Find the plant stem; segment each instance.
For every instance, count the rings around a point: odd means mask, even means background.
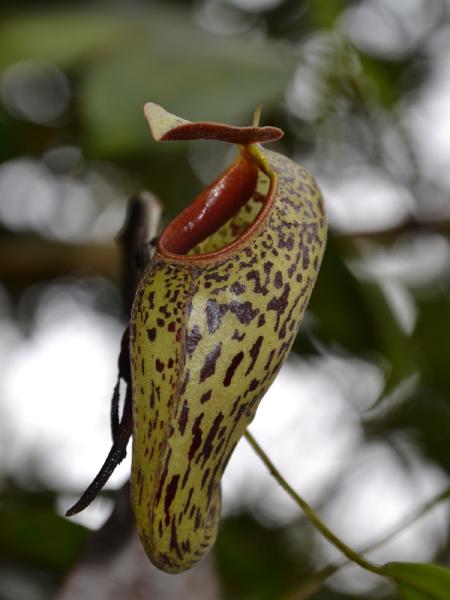
[[[377,541],[363,548],[360,552],[366,554],[375,550],[384,545],[397,535],[416,522],[422,517],[441,503],[450,498],[450,487],[426,502],[405,518],[381,538]],[[329,577],[349,563],[345,560],[340,562],[330,563],[312,575],[301,587],[296,590],[295,594],[289,597],[290,600],[302,600],[318,589],[323,582]]]
[[[255,109],[253,117],[253,121],[252,125],[257,128],[260,124],[260,120],[262,109],[262,103],[255,108]]]
[[[382,566],[371,562],[348,546],[337,537],[321,520],[317,514],[312,508],[286,481],[282,476],[256,441],[252,435],[247,429],[245,436],[250,445],[254,451],[261,460],[278,483],[297,504],[302,510],[307,518],[322,535],[332,544],[336,547],[352,562],[356,563],[364,569],[382,576],[387,576]]]

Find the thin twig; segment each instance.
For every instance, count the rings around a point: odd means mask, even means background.
[[[258,127],[260,124],[261,113],[262,111],[263,105],[261,104],[259,104],[255,109],[253,117],[253,123],[252,123],[254,127]]]
[[[383,546],[400,533],[422,518],[422,517],[444,501],[450,499],[450,487],[438,494],[433,498],[429,500],[411,514],[406,517],[386,534],[376,542],[365,547],[358,552],[365,554],[370,553]],[[309,578],[299,587],[295,591],[293,595],[289,596],[289,600],[304,600],[317,590],[323,583],[327,579],[349,563],[348,559],[337,563],[330,563],[318,571]]]
[[[352,562],[356,563],[364,569],[382,576],[387,576],[382,566],[369,561],[344,543],[323,523],[317,514],[307,502],[289,485],[276,468],[248,430],[246,431],[245,436],[250,445],[257,455],[268,469],[277,482],[296,503],[302,510],[307,518],[324,537],[332,544],[336,547]]]

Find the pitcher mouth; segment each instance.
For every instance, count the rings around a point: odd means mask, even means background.
[[[170,222],[158,239],[157,250],[159,255],[176,262],[194,265],[198,263],[213,262],[226,257],[240,249],[264,224],[275,198],[278,180],[274,172],[263,168],[245,146],[234,163],[194,199],[192,203]]]

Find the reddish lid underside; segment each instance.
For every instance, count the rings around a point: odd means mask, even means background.
[[[222,175],[211,184],[186,208],[169,224],[160,237],[158,244],[158,248],[161,253],[170,253],[184,255],[199,243],[214,233],[232,217],[250,198],[255,190],[258,177],[258,170],[254,163],[244,153]]]
[[[276,177],[271,175],[271,186],[264,205],[253,223],[235,240],[217,251],[195,256],[186,256],[191,249],[214,233],[230,219],[254,194],[258,178],[258,166],[251,154],[246,148],[253,144],[277,140],[284,135],[281,129],[274,127],[236,127],[220,123],[206,122],[191,122],[170,113],[155,103],[147,103],[144,108],[145,115],[151,129],[153,137],[158,141],[211,139],[234,143],[244,146],[238,159],[217,179],[211,184],[185,209],[170,223],[159,238],[158,252],[169,258],[186,261],[201,261],[222,255],[235,246],[252,231],[264,217],[274,196]]]
[[[210,139],[244,145],[274,141],[281,138],[284,134],[282,130],[276,127],[267,126],[263,127],[256,126],[244,127],[238,127],[216,122],[192,122],[181,118],[168,112],[160,106],[154,103],[147,103],[144,107],[144,114],[150,126],[154,140],[159,141],[190,140]]]

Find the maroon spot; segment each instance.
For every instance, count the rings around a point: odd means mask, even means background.
[[[169,510],[175,496],[177,489],[180,476],[178,474],[173,476],[169,484],[167,485],[164,506],[166,517],[166,525],[168,525],[170,521]]]
[[[157,318],[156,321],[158,326],[163,327],[165,322],[164,319],[160,318]]]
[[[253,309],[253,308],[250,302],[240,303],[234,300],[230,304],[230,311],[234,314],[242,324],[248,325],[256,316],[259,312],[259,308]]]
[[[302,266],[304,270],[308,268],[310,263],[309,253],[309,249],[308,246],[304,246],[303,249],[303,255]]]
[[[244,404],[240,404],[238,409],[234,418],[234,425],[232,429],[232,431],[234,431],[242,416],[245,412],[247,408],[247,403],[242,403]],[[249,389],[247,389],[244,395],[244,397],[249,393]]]
[[[254,280],[253,292],[257,294],[267,295],[270,292],[267,285],[270,277],[266,276],[264,285],[261,282],[261,278],[260,273],[256,270],[252,270],[247,273],[247,280]]]
[[[205,275],[205,280],[213,280],[217,282],[225,281],[229,278],[228,274],[221,275],[214,271]]]
[[[203,489],[206,483],[210,471],[209,467],[208,469],[206,469],[203,475],[201,483],[201,489]]]
[[[285,248],[290,251],[294,248],[294,236],[292,232],[291,231],[287,237],[286,237],[284,233],[284,232],[280,235],[278,247],[281,248]]]
[[[222,344],[221,342],[216,345],[214,349],[206,355],[205,361],[200,373],[200,382],[204,381],[209,377],[214,374],[215,370],[216,362],[221,353]]]
[[[245,332],[244,332],[241,334],[240,335],[237,329],[233,332],[232,339],[234,339],[238,341],[242,341],[245,337]]]
[[[189,492],[188,497],[185,506],[183,510],[183,513],[186,514],[189,508],[189,507],[192,497],[194,489],[192,486]]]
[[[154,408],[155,400],[155,393],[154,386],[152,383],[150,398],[150,407],[153,408]]]
[[[185,430],[189,414],[189,408],[186,400],[184,400],[183,406],[181,412],[178,422],[179,430],[181,435],[184,435]]]
[[[245,374],[247,376],[252,370],[255,364],[258,357],[263,340],[263,336],[259,336],[258,338],[252,347],[249,352],[251,357],[251,362]]]
[[[238,405],[240,400],[241,400],[241,396],[238,396],[238,397],[234,402],[230,412],[230,417],[234,413]]]
[[[199,529],[201,522],[201,514],[200,509],[197,509],[194,525],[194,529],[196,530]]]
[[[158,372],[162,372],[164,368],[164,363],[157,358],[155,362],[155,365]]]
[[[177,555],[180,560],[182,559],[182,554],[179,547],[178,542],[176,525],[175,520],[172,520],[171,528],[170,549],[176,552]]]
[[[219,295],[222,292],[228,289],[228,286],[224,285],[226,286],[219,287],[212,290],[211,294],[215,295]]]
[[[284,289],[280,297],[273,297],[267,305],[267,310],[271,310],[277,312],[277,318],[276,322],[275,331],[277,331],[279,326],[281,316],[285,311],[287,306],[290,289],[289,283],[284,285]]]
[[[244,354],[241,350],[239,353],[234,356],[227,370],[223,383],[225,387],[229,386],[236,370],[239,365],[244,358]]]
[[[284,339],[285,335],[286,336],[288,324],[292,318],[293,311],[294,311],[298,304],[302,296],[297,296],[297,297],[295,301],[292,305],[287,316],[282,325],[279,332],[279,339]]]
[[[201,404],[203,404],[208,401],[211,397],[212,390],[209,390],[202,395],[200,400]]]
[[[300,257],[300,256],[298,252],[294,260],[288,269],[288,277],[291,278],[296,269],[298,261]]]
[[[152,310],[154,307],[154,302],[155,292],[154,290],[150,292],[148,298],[149,302],[149,306]]]
[[[156,336],[156,328],[149,328],[151,329],[147,329],[147,331],[148,339],[153,342],[155,340]]]
[[[167,310],[167,305],[164,305],[159,307],[159,312],[165,316],[165,317],[169,317],[171,315],[170,311]]]
[[[209,457],[213,449],[213,442],[218,432],[219,428],[224,416],[221,411],[216,417],[207,436],[205,441],[201,452],[199,456],[203,456],[203,464],[204,466]]]
[[[176,327],[176,323],[173,321],[171,322],[170,322],[167,328],[169,332],[174,332]]]
[[[265,323],[265,317],[264,313],[260,315],[258,319],[258,325],[257,323],[258,328],[264,325]]]
[[[167,454],[164,466],[159,482],[156,495],[156,504],[158,504],[161,498],[162,491],[168,472],[168,465],[171,457],[172,451],[171,447],[169,450]]]
[[[246,286],[238,282],[236,282],[231,285],[230,289],[233,294],[238,295],[242,294],[246,289]]]
[[[216,488],[215,479],[217,473],[218,467],[218,465],[215,469],[208,485],[207,495],[209,504],[211,502],[212,496]]]
[[[275,274],[274,280],[274,284],[277,289],[281,288],[283,284],[282,273],[279,271],[278,270]]]
[[[199,342],[202,338],[200,331],[199,325],[195,325],[192,329],[186,336],[186,350],[190,358],[193,354]]]
[[[257,379],[253,379],[250,383],[248,389],[249,391],[253,391],[257,388],[259,384],[259,380]]]
[[[269,274],[273,266],[273,263],[271,261],[267,261],[264,265],[264,272],[267,274]]]
[[[202,430],[200,426],[202,420],[204,416],[204,413],[197,416],[194,422],[192,429],[192,442],[188,454],[188,458],[190,462],[199,448],[201,444],[202,438]]]
[[[187,386],[189,382],[190,376],[190,370],[188,369],[186,369],[185,377],[181,386],[180,391],[180,396],[181,396],[185,393]]]
[[[208,299],[205,310],[206,314],[208,329],[210,333],[213,333],[220,327],[223,317],[230,308],[226,305],[217,303],[216,299]]]
[[[181,488],[184,489],[185,486],[188,480],[190,472],[191,467],[190,466],[190,462],[184,474]]]

